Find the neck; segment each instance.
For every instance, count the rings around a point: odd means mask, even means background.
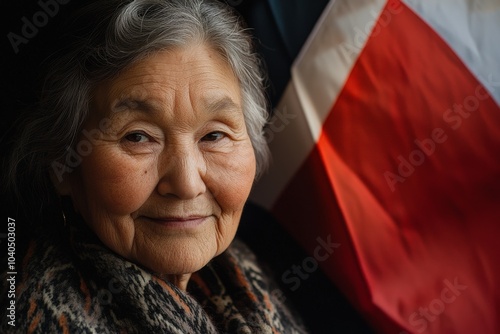
[[[186,291],[187,287],[191,274],[182,274],[180,275],[167,275],[166,274],[165,279],[173,284],[178,288],[183,291]]]

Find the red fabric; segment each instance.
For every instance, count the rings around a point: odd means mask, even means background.
[[[330,113],[324,124],[321,137],[306,161],[282,193],[273,210],[289,231],[312,253],[316,245],[316,238],[331,235],[332,241],[342,244],[330,257],[319,264],[327,274],[366,315],[377,330],[395,333],[402,329],[418,333],[500,333],[500,294],[495,282],[500,281],[500,266],[496,263],[500,253],[500,243],[496,240],[500,232],[500,108],[445,42],[424,22],[405,6],[403,12],[393,17],[391,23],[368,41]],[[450,283],[463,288],[450,292]]]

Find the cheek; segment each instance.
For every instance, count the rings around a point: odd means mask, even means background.
[[[109,213],[119,215],[129,214],[139,209],[150,195],[154,188],[154,171],[152,159],[146,160],[140,160],[123,155],[117,154],[111,154],[104,150],[96,150],[82,162],[80,172],[87,203],[93,202],[94,206],[106,208]]]
[[[240,214],[247,199],[254,181],[256,166],[253,149],[250,143],[250,145],[238,150],[231,154],[226,155],[218,160],[207,170],[213,174],[211,178],[213,186],[211,192],[221,207],[223,214]]]

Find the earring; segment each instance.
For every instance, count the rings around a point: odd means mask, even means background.
[[[68,226],[67,225],[66,215],[65,215],[64,211],[60,211],[62,212],[63,222],[64,227]]]

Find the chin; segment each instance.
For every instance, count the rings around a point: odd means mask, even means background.
[[[159,258],[152,261],[137,261],[133,261],[140,263],[151,270],[151,271],[160,275],[180,275],[191,274],[201,269],[209,263],[219,253],[204,251],[192,252],[183,252],[167,250],[169,256],[165,258]]]

